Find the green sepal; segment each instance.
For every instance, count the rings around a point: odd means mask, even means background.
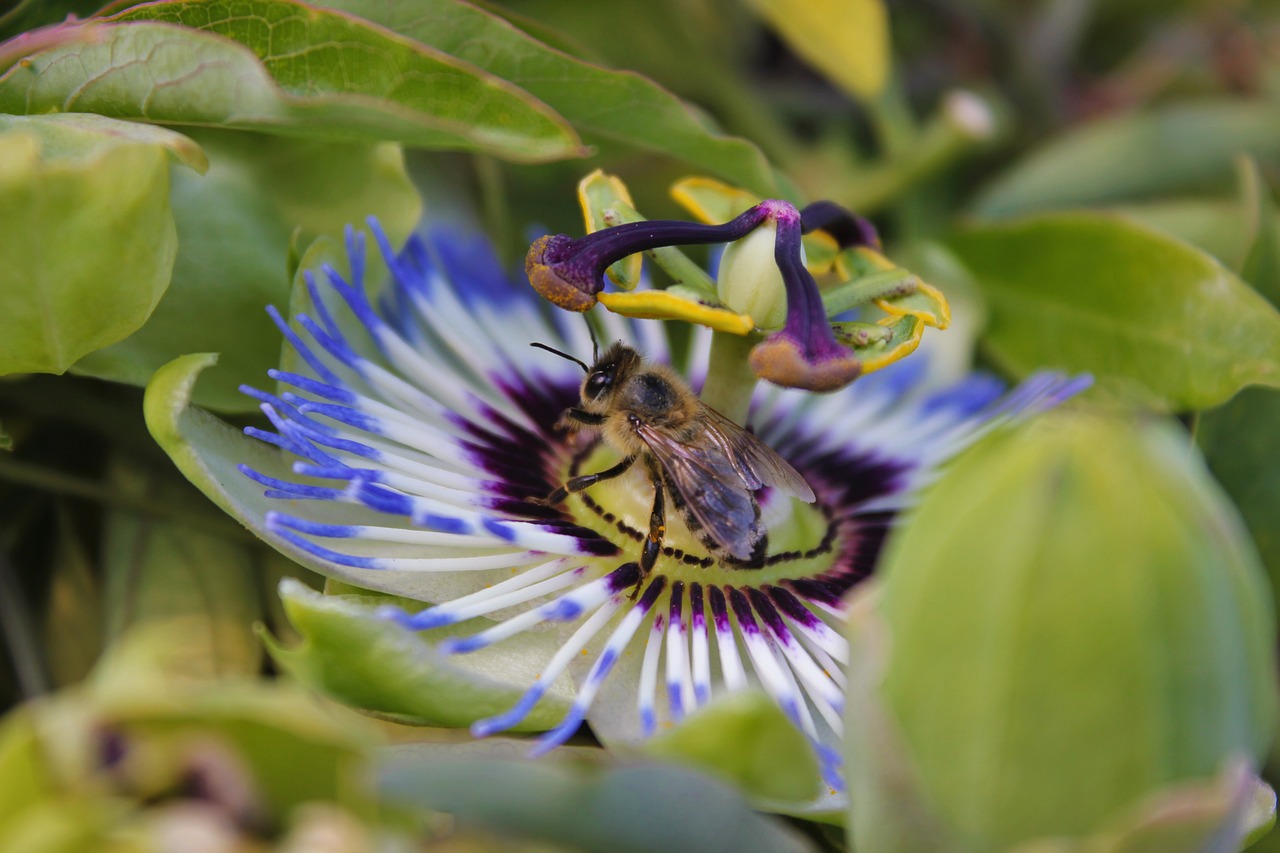
[[[761,692],[752,691],[731,694],[715,700],[672,727],[640,743],[636,750],[644,755],[696,768],[733,784],[755,799],[780,803],[806,803],[815,799],[821,791],[818,762],[807,740],[773,700]]]
[[[383,596],[323,595],[291,578],[280,583],[280,593],[289,621],[302,640],[288,649],[262,628],[258,633],[273,659],[300,682],[340,702],[376,716],[413,725],[460,727],[510,709],[525,691],[516,685],[522,673],[535,672],[553,654],[557,645],[553,634],[523,634],[520,642],[467,654],[465,670],[434,650],[432,642],[458,633],[445,628],[417,633],[375,615],[378,607],[389,604],[419,610],[422,604]],[[513,731],[541,731],[556,725],[568,711],[568,689],[548,694]]]

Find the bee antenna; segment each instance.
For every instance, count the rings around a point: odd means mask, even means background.
[[[588,365],[582,361],[568,354],[542,343],[535,342],[530,344],[531,347],[542,349],[552,353],[577,364],[583,368],[584,372],[590,373],[590,369]]]
[[[593,347],[593,362],[598,361],[599,359],[599,348],[597,339],[592,324],[584,315],[589,334]]]

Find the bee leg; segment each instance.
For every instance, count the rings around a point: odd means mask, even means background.
[[[579,425],[596,426],[603,424],[605,420],[604,416],[589,412],[577,407],[570,407],[563,412],[555,425],[557,430],[576,429]]]
[[[614,466],[598,473],[579,476],[571,479],[554,491],[544,499],[534,499],[534,503],[552,506],[557,505],[565,500],[569,494],[582,491],[599,482],[617,477],[625,472],[635,461],[635,456],[628,456]]]
[[[649,468],[650,478],[654,488],[654,501],[650,515],[649,532],[644,541],[640,563],[641,579],[647,576],[654,566],[661,550],[665,535],[665,509],[663,480],[660,471],[650,463]],[[640,582],[630,596],[634,600],[640,589]]]

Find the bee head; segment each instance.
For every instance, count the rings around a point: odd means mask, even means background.
[[[640,358],[636,351],[620,343],[615,343],[600,356],[590,368],[582,386],[581,395],[584,403],[600,402],[628,376],[640,364]]]

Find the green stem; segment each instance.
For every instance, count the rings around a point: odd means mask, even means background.
[[[751,348],[758,342],[758,335],[739,336],[731,333],[715,331],[712,336],[708,373],[701,395],[703,402],[738,424],[745,424],[754,388],[758,380],[749,363],[748,358]]]

